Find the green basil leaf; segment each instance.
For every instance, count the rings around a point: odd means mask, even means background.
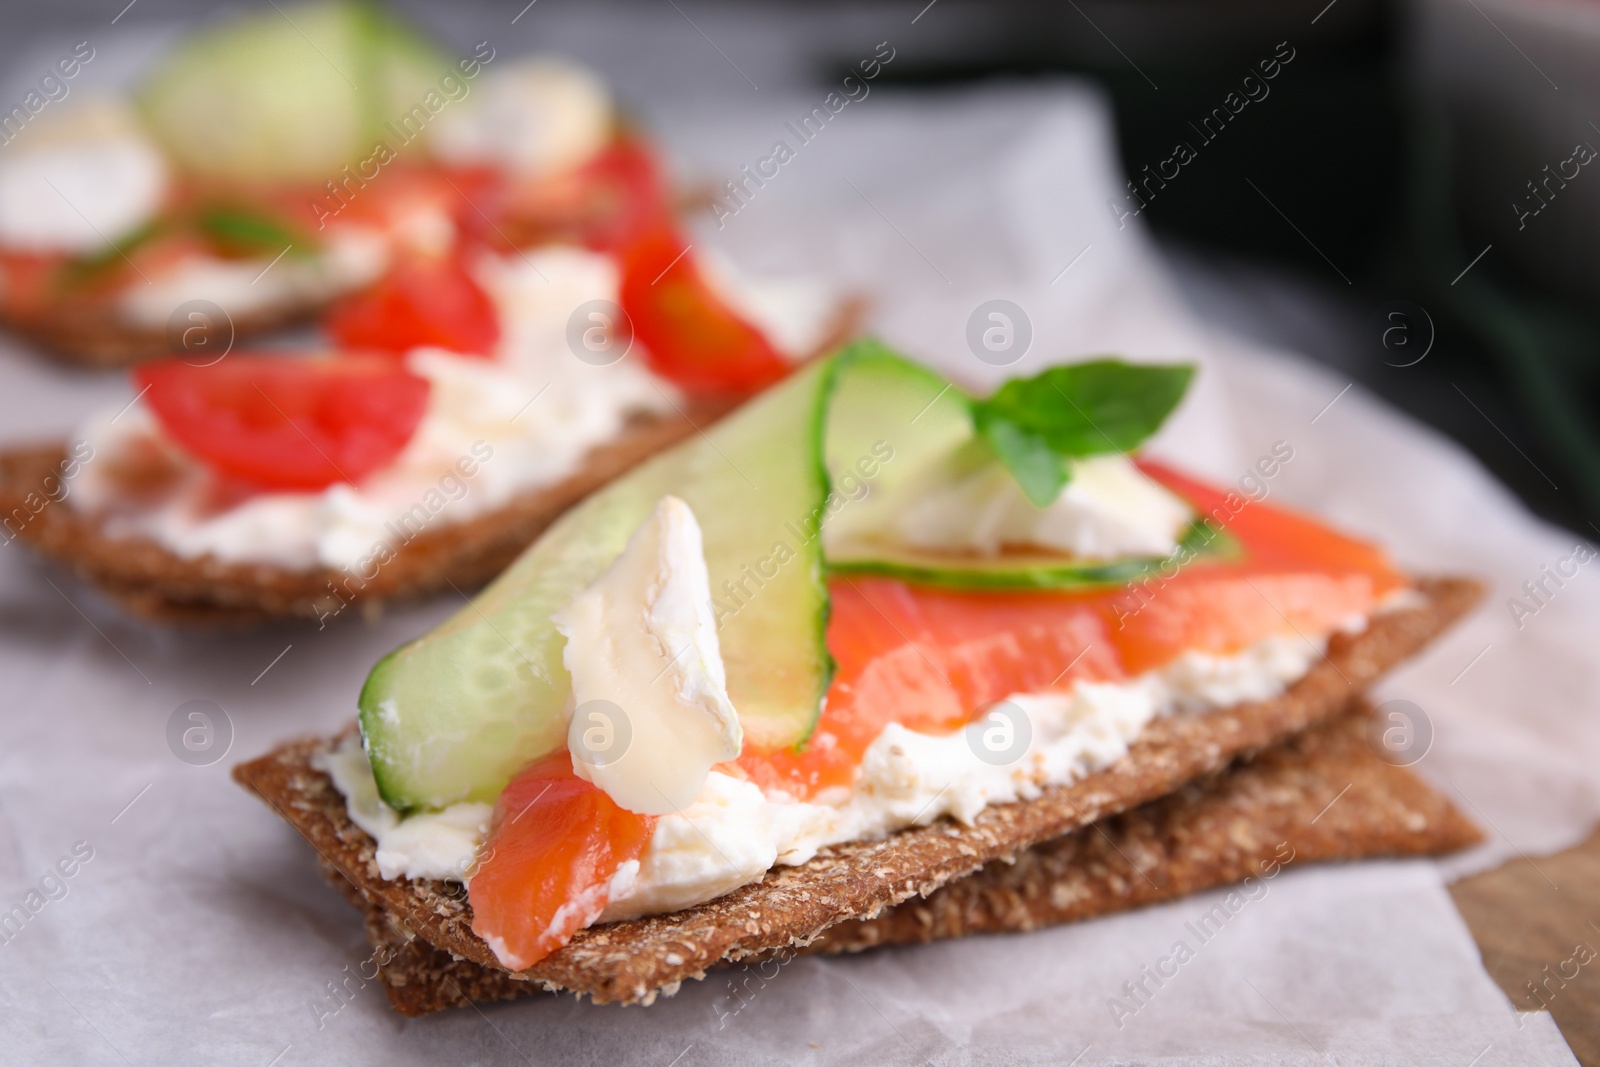
[[[973,410],[977,431],[1011,473],[1030,500],[1038,507],[1046,507],[1054,501],[1070,478],[1070,470],[1064,457],[1053,449],[1046,438],[1004,417],[989,413],[980,405]]]
[[[209,208],[199,214],[197,224],[202,233],[225,253],[244,256],[281,253],[287,248],[302,253],[310,252],[312,242],[306,235],[268,215],[254,211],[230,206]]]
[[[1133,450],[1155,433],[1181,400],[1194,376],[1194,366],[1132,364],[1112,358],[1052,368],[1034,377],[1006,382],[992,397],[975,403],[975,418],[980,427],[991,426],[985,435],[996,444],[995,428],[1006,424],[1014,429],[1002,431],[1014,440],[1023,435],[1044,441],[1058,455],[1072,458]],[[998,444],[996,450],[1005,458],[1006,453]],[[1037,459],[1030,456],[1027,462],[1037,464]]]

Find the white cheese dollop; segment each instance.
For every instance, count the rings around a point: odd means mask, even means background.
[[[621,807],[638,813],[664,815],[679,811],[696,801],[712,765],[738,757],[744,739],[738,717],[728,697],[699,525],[683,500],[667,495],[631,537],[624,551],[597,579],[551,619],[567,640],[562,659],[572,679],[573,716],[567,741],[575,773],[597,785]]]
[[[815,815],[810,805],[777,805],[770,803],[759,788],[748,781],[713,771],[692,803],[679,812],[660,820],[633,876],[623,885],[614,884],[602,921],[675,911],[722,895],[762,877],[777,862],[784,841],[800,834],[789,822]]]
[[[533,57],[487,71],[471,95],[440,114],[429,132],[429,148],[442,160],[459,165],[494,164],[528,176],[553,173],[582,164],[611,140],[615,113],[604,81],[583,66],[559,58]]]
[[[1085,560],[1108,560],[1132,556],[1168,556],[1178,548],[1178,539],[1194,518],[1189,504],[1145,475],[1125,455],[1109,454],[1070,461],[1071,478],[1054,502],[1042,509],[1027,498],[1011,473],[998,463],[986,463],[959,477],[942,480],[904,503],[887,535],[898,542],[921,549],[994,555],[1004,548],[1039,548],[1059,551]]]
[[[160,207],[168,190],[169,175],[162,154],[127,105],[107,99],[88,99],[59,113],[47,112],[0,153],[0,244],[19,250],[81,254],[109,250],[112,244],[150,219]]]

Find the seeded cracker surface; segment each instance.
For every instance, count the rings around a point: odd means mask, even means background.
[[[377,874],[373,840],[347,819],[343,798],[309,760],[336,740],[314,738],[291,742],[257,760],[234,767],[234,776],[300,831],[319,853],[325,873],[367,914],[369,931],[384,941],[413,935],[436,952],[409,947],[388,970],[391,998],[400,1011],[422,1012],[446,1006],[436,987],[452,984],[462,995],[447,1003],[510,996],[508,981],[588,995],[597,1002],[647,1002],[718,963],[810,945],[841,921],[875,919],[892,907],[1045,842],[1156,799],[1336,716],[1362,689],[1465,613],[1482,595],[1479,583],[1459,578],[1420,579],[1418,603],[1374,616],[1363,633],[1335,635],[1326,654],[1301,680],[1277,698],[1196,715],[1174,715],[1153,721],[1119,763],[1064,787],[1049,787],[1035,800],[989,807],[968,827],[946,820],[896,833],[882,840],[834,846],[802,866],[776,868],[757,882],[694,908],[581,930],[568,945],[525,971],[512,976],[470,930],[471,913],[461,887],[441,882],[385,881]],[[822,947],[849,949],[874,936],[857,925]],[[1188,892],[1181,875],[1171,873],[1173,892]],[[1205,885],[1236,877],[1223,869]],[[1057,905],[1071,918],[1070,901]]]

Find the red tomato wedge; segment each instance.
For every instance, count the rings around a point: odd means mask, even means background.
[[[757,392],[788,375],[791,365],[754,326],[745,321],[716,294],[702,276],[680,235],[662,225],[628,249],[623,256],[621,303],[632,324],[635,337],[644,345],[651,368],[691,392],[740,395]]]
[[[485,940],[504,964],[518,970],[531,966],[566,943],[576,931],[592,924],[608,902],[608,883],[623,863],[640,857],[654,830],[656,817],[632,813],[617,806],[602,790],[573,773],[570,756],[564,751],[543,758],[521,771],[498,798],[488,839],[479,862],[468,883],[473,931]]]
[[[651,226],[670,215],[671,210],[666,185],[656,158],[649,146],[637,138],[623,136],[575,171],[571,179],[585,203],[583,233],[584,243],[598,251],[620,251],[639,239]]]
[[[832,607],[827,641],[838,668],[811,742],[801,751],[748,752],[737,762],[761,786],[806,798],[829,786],[848,786],[866,749],[890,721],[930,734],[955,730],[994,702],[1014,693],[1070,688],[1077,681],[1110,681],[1159,668],[1187,651],[1229,654],[1269,636],[1323,635],[1352,616],[1368,612],[1380,596],[1407,583],[1379,550],[1291,512],[1257,502],[1228,508],[1228,495],[1155,464],[1144,464],[1147,472],[1191,501],[1202,514],[1216,514],[1244,549],[1243,559],[1197,560],[1170,577],[1108,590],[1054,593],[976,593],[920,587],[885,578],[835,578],[830,585]]]
[[[469,355],[491,356],[500,338],[499,316],[492,300],[473,276],[460,255],[434,256],[411,254],[402,256],[372,287],[339,300],[330,310],[324,323],[335,344],[346,351],[375,351],[400,356],[416,347],[429,346]]]
[[[620,136],[586,162],[560,172],[529,179],[492,168],[450,169],[449,178],[458,188],[468,210],[457,221],[469,239],[504,254],[520,248],[551,243],[579,244],[596,251],[616,252],[629,246],[653,225],[671,216],[671,205],[657,160],[650,146],[635,137]]]
[[[222,475],[274,490],[318,490],[340,481],[355,482],[393,461],[411,438],[426,409],[430,383],[385,359],[352,357],[309,359],[254,354],[230,356],[211,366],[194,366],[174,359],[148,364],[133,371],[134,384],[166,433],[193,458]]]

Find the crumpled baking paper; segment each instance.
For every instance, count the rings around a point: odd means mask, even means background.
[[[1489,831],[1490,843],[1463,858],[1286,870],[1203,944],[1187,928],[1221,893],[1060,929],[717,973],[646,1009],[602,1008],[555,996],[407,1021],[387,1009],[356,914],[319,877],[304,841],[227,777],[228,767],[295,735],[342,726],[370,663],[458,606],[443,600],[364,622],[236,635],[176,633],[136,624],[14,545],[0,549],[0,659],[7,711],[0,766],[0,1038],[14,1062],[314,1064],[510,1063],[846,1063],[1489,1064],[1574,1062],[1546,1014],[1518,1015],[1486,975],[1443,886],[1443,874],[1560,848],[1583,836],[1600,811],[1597,782],[1600,608],[1591,574],[1581,572],[1518,626],[1504,601],[1578,540],[1532,518],[1460,448],[1306,361],[1217,335],[1179,300],[1138,220],[1120,228],[1106,203],[1119,186],[1105,101],[1083,86],[1060,83],[906,97],[882,89],[842,112],[719,228],[709,212],[696,221],[696,237],[754,270],[809,270],[871,296],[875,329],[973,386],[1094,352],[1195,360],[1204,368],[1191,401],[1160,437],[1157,451],[1214,480],[1235,481],[1279,440],[1295,453],[1270,484],[1270,500],[1304,506],[1390,546],[1409,568],[1479,574],[1494,585],[1485,608],[1377,692],[1422,708],[1433,739],[1418,767]],[[768,91],[739,100],[643,101],[684,176],[722,180],[763,156],[821,96]],[[66,431],[90,407],[130,395],[120,378],[59,370],[4,342],[0,406],[6,443]],[[1025,358],[1007,369],[980,363],[965,341],[970,312],[992,298],[1023,307],[1034,333]],[[206,756],[178,759],[188,701],[220,706]],[[1145,976],[1183,940],[1192,952],[1159,986]]]

